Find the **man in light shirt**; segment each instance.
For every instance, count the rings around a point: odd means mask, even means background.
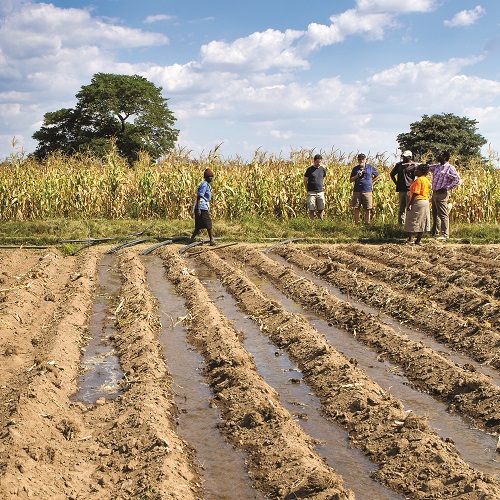
[[[439,152],[436,158],[438,163],[429,166],[429,169],[433,176],[432,181],[432,203],[433,223],[431,231],[431,236],[437,236],[437,240],[447,240],[449,237],[449,194],[451,190],[458,186],[461,182],[460,177],[454,166],[449,163],[450,156],[449,152],[444,150]]]
[[[350,177],[350,182],[354,183],[353,194],[351,200],[351,206],[354,211],[354,221],[357,225],[360,220],[360,208],[364,207],[364,222],[368,225],[371,221],[371,217],[373,206],[373,199],[372,192],[374,183],[379,180],[380,176],[376,168],[367,162],[366,154],[361,153],[357,155],[358,165],[353,168]]]

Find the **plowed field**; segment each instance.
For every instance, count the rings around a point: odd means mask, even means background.
[[[500,247],[429,244],[423,247],[392,245],[306,245],[290,243],[269,249],[259,245],[196,246],[181,254],[182,245],[165,245],[146,257],[140,254],[147,246],[132,247],[106,256],[107,246],[90,247],[69,258],[56,249],[0,251],[0,498],[75,499],[188,498],[449,499],[500,499],[500,454],[497,448],[500,422]],[[116,368],[117,380],[96,391],[93,399],[81,396],[84,376],[94,369],[84,361],[96,336],[107,351],[98,357]],[[105,295],[105,309],[96,332],[96,303]],[[108,286],[116,275],[117,290]],[[197,392],[203,402],[192,404]],[[102,363],[93,376],[102,376]]]

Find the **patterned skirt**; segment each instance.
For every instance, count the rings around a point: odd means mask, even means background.
[[[422,232],[430,231],[430,215],[429,200],[416,200],[413,206],[411,211],[406,211],[405,227],[405,231],[409,233],[418,233]]]

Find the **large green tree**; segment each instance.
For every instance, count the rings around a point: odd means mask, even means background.
[[[397,135],[397,141],[401,150],[411,150],[417,158],[421,158],[430,152],[435,156],[439,150],[448,150],[453,156],[457,164],[465,164],[472,159],[481,157],[480,148],[487,142],[485,138],[477,132],[477,121],[464,117],[459,117],[450,113],[423,115],[421,120],[410,124],[410,132]]]
[[[43,125],[32,137],[39,142],[34,154],[38,158],[42,158],[52,152],[59,151],[69,154],[85,151],[101,156],[105,154],[113,147],[131,163],[136,160],[139,152],[146,151],[152,159],[157,159],[166,152],[173,149],[179,133],[173,126],[175,119],[167,104],[168,99],[161,96],[162,88],[156,86],[143,77],[136,75],[132,76],[101,73],[96,73],[89,85],[83,86],[76,96],[78,100],[75,108],[45,113]]]

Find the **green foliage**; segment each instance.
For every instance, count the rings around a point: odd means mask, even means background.
[[[410,133],[402,133],[397,136],[397,141],[401,150],[411,150],[416,158],[426,161],[432,161],[440,150],[447,150],[455,159],[456,165],[461,166],[472,160],[481,157],[480,148],[487,142],[485,138],[476,132],[477,121],[464,117],[459,117],[450,113],[443,114],[423,115],[421,120],[410,124]]]
[[[167,100],[161,96],[161,89],[139,75],[134,76],[98,73],[94,75],[90,85],[82,86],[81,91],[76,94],[78,101],[74,109],[64,109],[44,114],[43,127],[32,135],[39,144],[33,155],[38,159],[43,159],[49,154],[58,151],[69,155],[79,152],[89,152],[100,157],[104,156],[115,148],[131,164],[137,160],[141,151],[147,152],[154,161],[173,148],[179,131],[173,128],[175,119],[167,104]]]

